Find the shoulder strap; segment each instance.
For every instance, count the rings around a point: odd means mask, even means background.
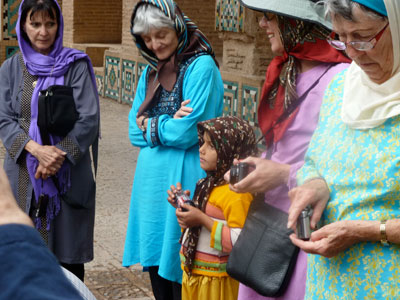
[[[310,91],[315,88],[315,86],[319,83],[321,79],[334,65],[331,64],[320,76],[302,95],[295,100],[295,104],[293,105],[291,109],[286,110],[278,119],[274,125],[263,135],[258,139],[257,143],[258,143],[269,133],[279,124],[285,120],[297,109],[307,96]]]

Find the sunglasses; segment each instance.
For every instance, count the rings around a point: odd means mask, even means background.
[[[268,12],[263,12],[263,14],[266,20],[268,21],[272,21],[276,16],[274,13]]]

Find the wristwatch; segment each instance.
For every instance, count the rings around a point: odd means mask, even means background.
[[[389,246],[389,243],[387,239],[386,230],[386,220],[381,220],[380,225],[380,231],[381,241],[380,239],[381,244],[385,246]]]

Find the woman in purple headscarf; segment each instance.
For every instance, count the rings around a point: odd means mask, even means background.
[[[93,259],[93,240],[95,193],[95,184],[92,171],[89,149],[92,145],[93,157],[97,158],[97,144],[99,133],[99,101],[92,66],[87,55],[77,50],[63,47],[63,20],[60,8],[55,0],[25,0],[21,2],[16,30],[21,52],[6,60],[0,70],[0,136],[7,151],[4,163],[4,168],[9,178],[13,192],[21,208],[29,214],[49,247],[57,257],[61,264],[83,280],[84,274],[83,264]],[[79,117],[71,131],[65,136],[49,135],[50,145],[45,145],[37,125],[39,92],[52,85],[66,85],[72,87],[74,100]],[[40,199],[48,199],[47,204]],[[38,208],[42,213],[37,216]]]

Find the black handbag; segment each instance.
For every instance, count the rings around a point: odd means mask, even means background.
[[[294,267],[296,263],[299,250],[291,241],[289,236],[293,231],[287,228],[288,214],[264,202],[264,194],[259,194],[253,201],[251,205],[243,228],[229,256],[227,267],[228,274],[235,279],[251,288],[263,296],[274,297],[280,296],[284,293],[292,275]]]
[[[51,85],[47,89],[40,91],[38,102],[38,118],[37,122],[44,144],[48,139],[48,135],[52,134],[63,137],[67,135],[69,131],[71,131],[75,123],[78,119],[79,115],[76,109],[75,102],[73,96],[73,91],[72,87],[61,85]]]

